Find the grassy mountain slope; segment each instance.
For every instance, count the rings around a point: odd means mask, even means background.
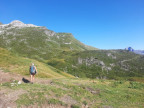
[[[36,67],[37,67],[38,73],[37,77],[51,78],[55,78],[62,77],[62,78],[67,77],[73,77],[73,76],[58,70],[59,69],[56,69],[52,67],[40,62],[33,59],[26,58],[17,56],[13,53],[12,53],[5,49],[1,48],[0,49],[0,68],[1,68],[6,71],[23,75],[29,75],[29,65],[30,67],[31,63],[35,63]]]
[[[0,33],[0,47],[2,47],[19,54],[25,56],[32,58],[41,60],[46,59],[57,56],[64,51],[73,51],[77,50],[79,51],[88,50],[92,50],[97,49],[86,45],[85,45],[74,38],[72,34],[70,33],[56,33],[43,27],[33,27],[15,28],[10,25],[9,26],[4,28],[0,28],[0,31],[2,31],[2,33]]]
[[[48,64],[53,66],[64,71],[74,75],[75,76],[81,77],[96,78],[105,78],[116,79],[120,77],[122,78],[123,77],[127,78],[130,77],[144,77],[144,56],[139,55],[123,50],[98,50],[96,51],[87,51],[79,52],[71,54],[71,56],[67,56],[62,58],[49,60],[48,63]],[[66,62],[64,64],[62,61],[62,60]]]
[[[144,75],[144,57],[127,51],[121,50],[98,50],[95,48],[85,45],[74,38],[71,33],[56,33],[53,31],[49,30],[44,27],[14,27],[13,23],[5,26],[1,25],[0,28],[0,47],[1,47],[5,48],[19,56],[21,56],[29,58],[34,59],[52,66],[60,70],[78,77],[99,78],[104,78],[117,79],[121,77],[143,77]],[[19,25],[19,23],[24,25],[24,24],[18,21],[16,21]]]

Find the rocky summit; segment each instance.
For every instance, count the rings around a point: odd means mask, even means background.
[[[8,24],[4,24],[0,25],[0,28],[3,29],[9,28],[12,27],[12,28],[16,27],[20,28],[27,27],[38,27],[38,26],[31,24],[25,24],[22,22],[18,20],[16,20],[12,21],[12,22]]]

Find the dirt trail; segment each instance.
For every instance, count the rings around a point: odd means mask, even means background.
[[[11,82],[13,80],[21,80],[22,78],[21,77],[23,76],[14,74],[7,72],[3,72],[1,69],[0,71],[0,83]]]
[[[138,58],[139,57],[135,57],[133,58],[121,61],[119,61],[123,64],[125,62],[133,60]]]
[[[22,89],[14,91],[13,90],[9,90],[3,89],[4,90],[0,90],[0,108],[16,108],[16,103],[15,102],[18,98],[19,96],[27,92],[23,90]]]
[[[26,94],[26,91],[21,89],[19,90],[4,89],[0,88],[0,108],[15,108],[17,107],[15,102],[13,101],[16,101],[20,95],[24,94],[25,92]],[[15,80],[21,81],[22,83],[22,76],[17,74],[13,74],[8,72],[3,72],[1,69],[0,72],[0,84],[8,82],[13,82]]]
[[[26,91],[21,89],[17,90],[5,89],[0,88],[0,108],[15,108],[17,107],[15,102],[18,98],[19,96],[25,93],[26,93]],[[13,82],[15,80],[21,81],[22,83],[26,83],[25,81],[31,82],[28,80],[30,80],[30,76],[28,77],[29,76],[24,76],[17,74],[10,73],[8,72],[3,72],[1,69],[0,72],[0,84],[2,84],[8,82]],[[51,80],[46,79],[48,80],[37,78],[35,79],[36,83],[46,84],[50,84],[51,82]],[[28,107],[30,108],[34,108],[36,106],[30,106],[32,107]],[[50,106],[50,108],[55,108],[57,107]]]
[[[0,71],[0,84],[7,82],[12,82],[13,80],[17,80],[25,83],[29,83],[30,81],[30,75],[29,77],[27,76],[23,76],[19,74],[10,73],[8,72],[3,72],[1,69]],[[35,79],[36,83],[44,84],[48,84],[51,83],[51,79],[44,79],[38,78],[36,77]]]

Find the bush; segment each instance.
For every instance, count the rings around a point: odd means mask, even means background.
[[[82,102],[84,103],[82,104],[87,105],[87,102],[85,101]]]
[[[59,104],[63,105],[64,104],[60,101],[56,99],[50,99],[49,101],[48,99],[48,104]]]
[[[132,82],[132,80],[129,84],[128,88],[137,89],[143,89],[144,88],[144,84],[136,82]]]
[[[75,105],[71,105],[71,108],[81,108],[79,106]]]

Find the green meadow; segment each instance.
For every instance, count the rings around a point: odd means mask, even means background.
[[[31,84],[22,83],[21,85],[16,85],[12,87],[11,87],[10,83],[5,83],[0,86],[1,89],[11,89],[12,91],[16,91],[22,89],[27,92],[23,94],[15,101],[18,107],[27,106],[32,106],[36,105],[40,107],[42,107],[45,105],[51,105],[51,104],[59,106],[74,108],[79,108],[86,107],[86,106],[90,108],[106,108],[104,107],[111,108],[143,108],[144,106],[144,84],[142,83],[127,81],[120,81],[104,80],[100,80],[80,79],[59,78],[57,79],[51,79],[51,82],[46,84],[39,83]]]

